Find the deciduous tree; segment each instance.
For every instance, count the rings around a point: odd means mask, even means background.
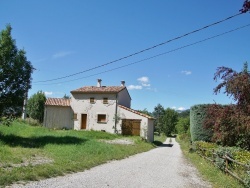
[[[218,68],[214,78],[215,80],[219,79],[223,81],[213,90],[216,94],[220,92],[222,88],[226,89],[224,93],[233,98],[236,103],[235,105],[226,105],[224,106],[215,104],[211,106],[207,109],[206,118],[204,122],[205,128],[213,130],[213,135],[212,140],[223,145],[232,146],[239,146],[246,149],[250,150],[250,93],[250,74],[248,70],[248,65],[245,63],[242,71],[238,72],[226,67],[220,67]]]
[[[178,121],[176,125],[176,130],[178,134],[188,133],[187,132],[190,126],[190,117],[180,117],[179,116]]]
[[[22,108],[25,94],[31,87],[31,76],[33,69],[31,63],[27,60],[25,50],[19,50],[16,46],[15,41],[16,40],[12,39],[11,32],[12,29],[10,25],[7,25],[5,29],[1,31],[0,36],[0,116],[7,115],[20,115]]]
[[[163,133],[167,136],[171,135],[171,133],[175,132],[175,127],[178,121],[178,114],[175,110],[168,108],[165,111],[165,113],[162,120],[161,129]]]
[[[30,97],[27,104],[27,112],[30,117],[37,120],[42,123],[43,122],[44,112],[44,108],[46,100],[46,97],[44,93],[45,92],[39,91],[38,92]]]

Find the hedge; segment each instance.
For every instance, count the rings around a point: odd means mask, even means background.
[[[195,105],[190,108],[190,126],[191,140],[194,141],[210,141],[212,136],[212,131],[207,130],[203,128],[203,123],[205,119],[206,115],[206,111],[207,107],[211,104],[201,104],[199,105]]]

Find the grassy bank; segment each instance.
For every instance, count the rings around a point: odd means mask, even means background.
[[[111,160],[121,159],[137,153],[147,151],[155,147],[156,145],[142,141],[139,137],[123,137],[118,135],[101,132],[89,131],[59,130],[51,130],[37,126],[30,126],[22,122],[15,121],[11,126],[0,126],[0,186],[8,185],[14,182],[20,181],[37,180],[73,172],[82,171]],[[134,145],[110,144],[105,142],[105,140],[113,140],[115,139],[129,139],[134,141]]]
[[[230,187],[239,188],[243,188],[244,186],[230,176],[227,175],[207,161],[194,152],[190,152],[190,142],[188,138],[187,137],[183,137],[181,140],[178,136],[177,139],[181,146],[181,148],[184,154],[189,160],[198,170],[201,174],[203,178],[210,182],[214,188],[222,188],[220,187],[227,188],[232,188]]]

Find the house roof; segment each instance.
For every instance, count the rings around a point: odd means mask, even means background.
[[[95,86],[84,86],[86,87],[82,87],[75,90],[72,90],[71,93],[118,93],[127,87],[123,86],[103,86],[99,87]]]
[[[70,106],[70,99],[58,98],[47,98],[46,103],[45,101],[45,105],[54,106]]]
[[[132,109],[130,108],[124,107],[126,106],[118,105],[119,107],[129,111],[138,115],[145,117],[149,119],[156,119],[146,114],[140,112]]]

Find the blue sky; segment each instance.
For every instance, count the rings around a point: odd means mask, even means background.
[[[36,69],[33,74],[32,88],[29,92],[29,96],[40,90],[44,91],[48,97],[61,97],[65,94],[69,95],[71,90],[88,85],[96,85],[98,77],[102,79],[102,84],[107,86],[120,85],[120,80],[125,80],[132,99],[132,108],[141,110],[146,108],[151,112],[158,103],[162,104],[165,108],[169,107],[177,109],[187,109],[196,104],[213,103],[229,104],[233,101],[224,94],[214,95],[213,88],[218,84],[212,79],[217,67],[224,66],[240,71],[246,61],[250,62],[250,52],[249,48],[250,34],[250,26],[205,42],[119,69],[100,74],[99,73],[132,63],[162,53],[166,52],[245,25],[250,24],[250,13],[244,14],[212,27],[124,60],[65,79],[48,82],[38,82],[72,74],[92,68],[112,61],[202,27],[238,13],[242,6],[244,0],[234,0],[224,1],[212,0],[208,1],[192,0],[188,1],[164,0],[155,1],[151,0],[102,1],[68,0],[43,1],[19,0],[1,0],[0,5],[0,30],[4,29],[8,22],[13,27],[12,34],[19,49],[25,49],[28,59]]]

